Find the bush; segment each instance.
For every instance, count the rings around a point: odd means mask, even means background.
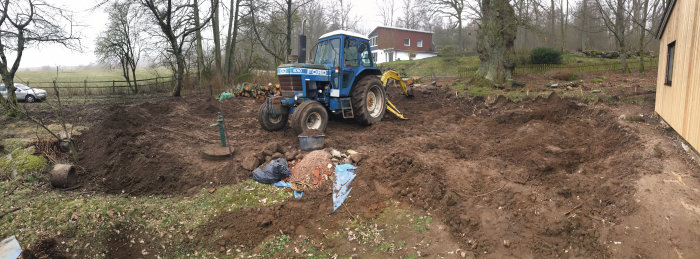
[[[557,73],[554,77],[555,79],[565,81],[573,81],[578,79],[579,78],[578,75],[568,70],[567,70]]]
[[[452,57],[456,55],[455,51],[453,47],[449,45],[448,45],[443,48],[442,48],[438,54],[439,56],[444,57]]]
[[[542,48],[536,48],[531,51],[530,58],[530,62],[533,64],[562,64],[562,54],[558,51],[554,49],[541,47]]]

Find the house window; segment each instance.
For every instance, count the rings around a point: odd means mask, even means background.
[[[422,40],[417,40],[417,47],[423,47],[423,43]]]
[[[672,82],[673,66],[676,42],[675,41],[668,45],[667,60],[667,64],[665,81],[665,85],[671,86]]]
[[[370,40],[370,45],[373,46],[377,46],[377,37],[375,36],[376,37],[372,37]]]
[[[410,38],[406,38],[405,40],[404,38],[404,46],[410,46]]]

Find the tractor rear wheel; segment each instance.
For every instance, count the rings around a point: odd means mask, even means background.
[[[324,132],[326,128],[328,122],[329,116],[327,111],[325,107],[320,103],[316,101],[305,101],[297,107],[292,115],[291,121],[292,127],[298,135],[308,130],[318,130]]]
[[[269,102],[265,101],[261,106],[259,110],[258,119],[260,124],[262,128],[268,131],[278,131],[284,129],[287,124],[288,120],[288,114],[286,110],[287,109],[283,110],[281,114],[274,114],[270,113],[271,109],[268,108]]]
[[[373,75],[366,75],[356,83],[351,92],[352,105],[355,119],[362,124],[366,125],[370,125],[380,121],[385,113],[386,109],[386,94],[380,79]]]

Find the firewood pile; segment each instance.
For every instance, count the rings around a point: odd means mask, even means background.
[[[235,96],[240,97],[256,98],[263,99],[267,97],[281,94],[281,90],[279,84],[274,85],[270,83],[264,86],[247,83],[236,85],[236,86],[229,91]]]

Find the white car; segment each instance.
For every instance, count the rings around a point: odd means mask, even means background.
[[[16,89],[15,93],[18,100],[27,102],[32,103],[32,102],[46,100],[47,96],[47,92],[44,90],[36,88],[31,88],[22,84],[14,83]],[[0,83],[0,93],[3,98],[7,99],[8,97],[7,89],[4,83]]]

